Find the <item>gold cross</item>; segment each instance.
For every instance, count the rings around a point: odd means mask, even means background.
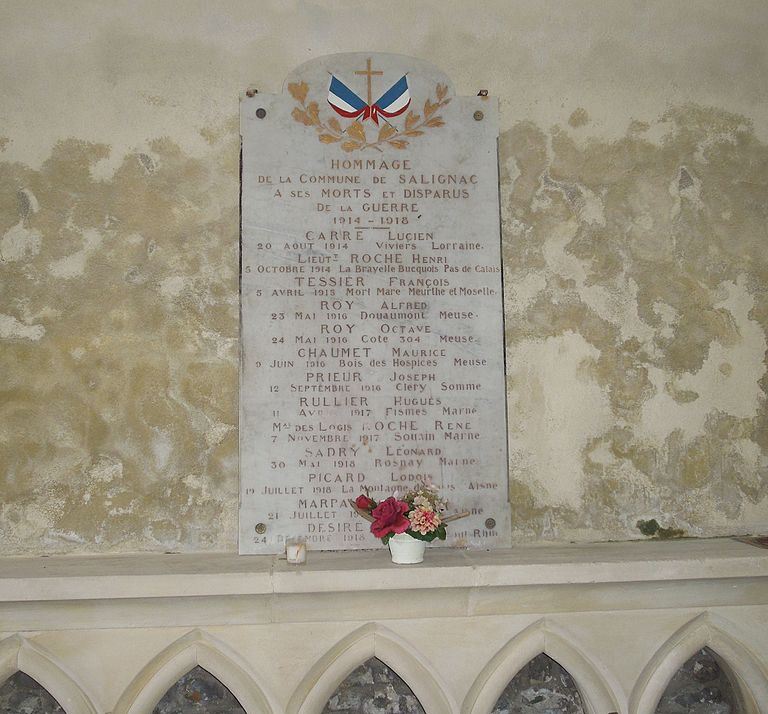
[[[372,75],[383,75],[383,71],[374,71],[370,68],[372,63],[371,58],[367,58],[367,69],[362,71],[356,71],[355,74],[360,75],[367,75],[367,102],[369,106],[372,104]]]

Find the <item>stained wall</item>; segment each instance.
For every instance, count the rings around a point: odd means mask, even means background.
[[[309,58],[338,51],[386,50],[421,57],[445,69],[461,95],[487,89],[502,102],[500,150],[509,418],[510,490],[515,541],[642,538],[640,519],[698,536],[758,532],[768,519],[768,426],[766,357],[768,321],[768,99],[766,95],[768,10],[762,1],[598,2],[368,2],[114,1],[109,3],[6,0],[0,6],[0,512],[0,553],[235,550],[237,501],[238,219],[238,94],[248,86],[275,93],[290,69]]]

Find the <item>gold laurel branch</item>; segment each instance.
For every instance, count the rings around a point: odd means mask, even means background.
[[[306,102],[309,87],[305,81],[298,83],[289,83],[288,91],[300,105],[291,112],[294,120],[307,126],[313,127],[317,131],[319,140],[323,143],[335,143],[344,140],[344,133],[337,119],[333,117],[326,124],[321,120],[319,114],[319,107],[317,102]]]

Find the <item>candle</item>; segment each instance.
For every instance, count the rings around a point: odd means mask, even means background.
[[[286,558],[288,563],[293,564],[305,564],[307,555],[306,544],[302,540],[291,539],[286,542]]]

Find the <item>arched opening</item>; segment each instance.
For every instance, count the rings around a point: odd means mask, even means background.
[[[702,679],[715,672],[708,664],[713,661],[726,678],[729,695],[722,689],[720,695],[731,697],[730,709],[713,702],[699,701],[699,708],[689,708],[697,714],[755,714],[761,710],[762,703],[768,701],[768,678],[760,658],[728,631],[730,623],[710,613],[702,613],[679,628],[656,652],[646,665],[631,694],[629,710],[630,714],[665,711],[687,711],[672,699],[678,695],[681,701],[696,700],[693,690],[685,692],[686,667],[690,664],[692,674],[694,668]],[[708,698],[707,688],[704,684],[698,698]],[[713,691],[710,699],[718,696]]]
[[[341,682],[324,707],[322,714],[357,714],[361,712],[401,712],[405,714],[424,714],[424,709],[413,692],[403,679],[390,667],[376,657],[371,657],[355,669]]]
[[[397,668],[397,675],[409,689],[421,708],[413,710],[418,714],[422,711],[437,714],[458,714],[458,708],[445,685],[440,680],[432,665],[399,635],[377,623],[368,623],[349,633],[328,650],[310,669],[294,692],[285,710],[287,714],[316,714],[333,705],[329,704],[342,683],[359,668],[361,663],[367,664],[374,658],[390,669]],[[370,714],[378,713],[379,709],[372,709]],[[400,714],[408,714],[408,710],[402,710]]]
[[[710,647],[703,647],[687,660],[675,673],[667,686],[656,708],[656,714],[734,714],[741,714],[742,710],[738,700],[737,689],[733,684],[727,667]]]
[[[479,673],[465,699],[462,709],[463,714],[519,714],[543,714],[547,712],[589,714],[602,714],[621,710],[614,692],[619,690],[619,685],[612,677],[609,669],[576,642],[570,634],[555,623],[540,618],[519,632],[498,651]],[[515,698],[516,691],[523,707],[508,703]],[[548,701],[559,702],[561,709],[546,706]]]
[[[10,709],[0,708],[0,714],[27,712],[46,714],[50,711],[71,714],[96,714],[97,710],[74,673],[67,668],[50,652],[35,642],[18,635],[14,635],[0,641],[0,684],[7,688],[1,690],[14,700],[23,691],[29,692],[29,702],[31,707],[35,702],[35,697],[44,692],[47,696],[44,701],[53,700],[58,708],[28,709],[13,705]],[[18,684],[23,688],[14,693],[14,689]]]
[[[198,665],[179,678],[166,692],[153,710],[153,714],[202,714],[245,714],[245,711],[238,700],[226,686],[212,674]]]
[[[491,714],[508,714],[515,712],[547,713],[552,712],[559,714],[585,714],[581,696],[573,679],[566,669],[545,653],[540,653],[521,668],[509,682],[495,704]]]
[[[65,714],[64,710],[55,698],[39,683],[33,678],[21,671],[17,671],[0,686],[0,714],[18,714],[23,711],[32,714]]]
[[[243,659],[225,643],[200,630],[195,630],[173,642],[160,652],[138,672],[115,705],[114,714],[144,714],[148,712],[168,714],[185,714],[190,711],[199,714],[273,714],[278,708]],[[172,702],[179,703],[185,708],[168,708]]]

